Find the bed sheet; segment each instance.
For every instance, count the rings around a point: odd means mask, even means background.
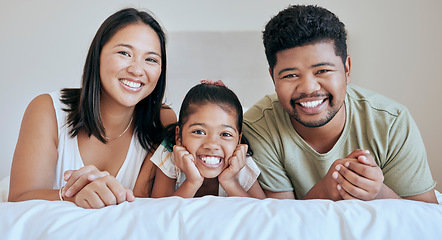
[[[98,209],[82,209],[69,202],[36,200],[14,203],[4,202],[0,203],[0,239],[169,239],[299,239],[442,239],[442,205],[403,200],[392,199],[368,201],[351,200],[334,202],[329,200],[285,200],[269,199],[261,200],[248,198],[207,196],[202,198],[186,199],[175,197],[159,199],[136,199],[133,203],[126,202],[119,205]]]

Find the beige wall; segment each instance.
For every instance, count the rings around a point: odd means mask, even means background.
[[[22,116],[29,101],[38,94],[57,90],[63,87],[79,87],[82,67],[89,43],[100,24],[108,15],[123,7],[130,6],[148,8],[161,20],[169,34],[169,63],[167,101],[177,111],[185,92],[201,79],[223,79],[227,85],[236,91],[246,107],[251,105],[264,94],[273,92],[273,87],[268,74],[259,33],[270,17],[294,1],[262,1],[250,0],[198,1],[194,0],[182,1],[120,1],[96,0],[58,1],[54,0],[20,1],[4,1],[0,10],[0,44],[3,48],[0,57],[1,88],[0,93],[0,179],[8,175]],[[430,166],[434,177],[438,182],[442,182],[442,160],[437,151],[442,146],[438,136],[442,134],[442,113],[438,103],[439,93],[442,88],[442,30],[440,30],[442,2],[437,0],[406,1],[384,1],[320,0],[296,2],[314,3],[324,6],[335,12],[346,25],[349,33],[349,52],[352,58],[352,82],[388,96],[409,107],[418,125],[427,148]],[[189,49],[192,43],[198,47]],[[442,185],[436,188],[442,192]]]

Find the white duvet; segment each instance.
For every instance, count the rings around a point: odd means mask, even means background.
[[[158,199],[137,199],[131,203],[126,202],[119,205],[96,210],[82,209],[69,202],[35,200],[16,203],[0,202],[0,239],[166,239],[269,239],[273,240],[288,239],[419,239],[442,239],[442,205],[424,203],[405,200],[378,200],[366,202],[356,200],[335,202],[327,200],[282,200],[270,199],[260,200],[248,198],[228,197],[227,198],[209,196],[201,198],[187,199],[176,197]],[[5,194],[3,181],[3,189],[1,194],[4,201]]]

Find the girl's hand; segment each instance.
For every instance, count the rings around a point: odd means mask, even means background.
[[[62,196],[69,198],[73,196],[79,192],[83,188],[91,182],[97,179],[111,175],[106,171],[101,171],[97,169],[94,165],[89,165],[76,170],[69,170],[64,173],[64,180],[67,182],[63,188],[62,192]]]
[[[131,190],[127,189],[118,182],[114,176],[108,175],[92,181],[82,188],[74,197],[74,201],[77,206],[85,208],[101,208],[106,206],[119,204],[125,201],[133,202],[135,198]]]
[[[236,149],[232,155],[228,160],[228,167],[225,169],[223,171],[218,177],[219,182],[223,185],[231,183],[235,183],[236,180],[237,182],[236,176],[241,169],[245,166],[246,162],[246,156],[248,148],[248,144],[239,144]]]
[[[186,148],[181,146],[176,145],[173,147],[173,151],[175,164],[186,176],[186,181],[188,181],[193,184],[201,186],[204,180],[204,178],[200,173],[194,162],[195,160],[193,155],[188,152]]]

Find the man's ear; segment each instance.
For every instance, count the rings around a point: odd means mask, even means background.
[[[347,84],[351,83],[350,82],[350,76],[351,64],[351,60],[349,55],[348,54],[346,59],[345,66],[345,71]]]
[[[271,68],[269,66],[268,70],[274,84],[275,86],[275,82],[273,76],[273,72]]]
[[[175,131],[175,139],[176,145],[180,146],[182,145],[181,140],[180,130],[179,126],[176,126]]]

